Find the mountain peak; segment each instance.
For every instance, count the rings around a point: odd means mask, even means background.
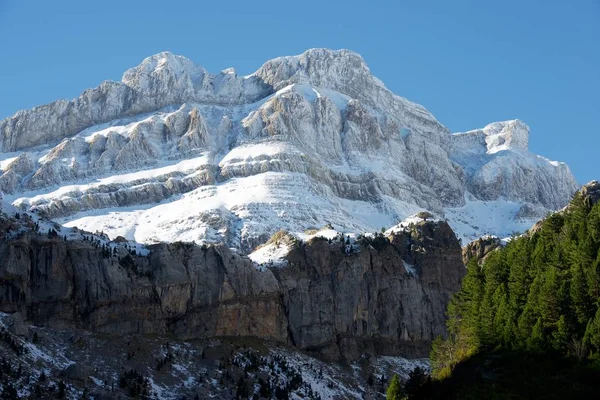
[[[529,135],[530,127],[519,119],[512,120],[492,123],[483,128],[483,131],[487,137],[486,138],[487,147],[489,152],[494,152],[500,149],[509,148],[527,150],[528,148]]]
[[[152,76],[160,77],[164,79],[171,79],[178,80],[185,76],[193,80],[206,73],[203,67],[197,65],[189,59],[183,56],[176,55],[168,51],[164,51],[148,57],[135,67],[128,69],[123,75],[122,82],[131,87],[138,89],[144,89],[144,85],[149,79]]]
[[[455,133],[452,138],[457,151],[461,152],[466,149],[470,152],[486,153],[491,154],[510,149],[517,150],[528,150],[529,135],[530,129],[528,125],[518,119],[513,120],[494,122],[487,125],[483,128],[464,132]],[[465,149],[460,148],[465,146]]]
[[[340,83],[348,85],[352,80],[356,86],[366,85],[371,86],[380,81],[375,81],[363,58],[358,54],[349,50],[333,50],[322,48],[312,48],[299,55],[280,57],[268,61],[253,74],[259,77],[265,82],[278,90],[293,83],[310,83],[317,86],[326,87]]]

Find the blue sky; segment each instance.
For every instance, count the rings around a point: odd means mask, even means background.
[[[0,0],[0,45],[4,55],[0,64],[0,119],[20,110],[61,98],[69,99],[106,79],[119,80],[123,72],[149,55],[165,50],[184,55],[213,72],[232,66],[241,74],[251,73],[265,61],[276,56],[297,54],[311,47],[347,48],[361,53],[373,72],[394,92],[422,104],[454,132],[481,127],[492,121],[519,118],[531,126],[530,149],[546,157],[567,162],[581,183],[600,178],[600,167],[597,160],[600,149],[600,0],[446,1],[311,1],[294,2],[278,1],[179,2],[151,1],[32,1]]]

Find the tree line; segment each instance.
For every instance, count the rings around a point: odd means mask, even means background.
[[[600,363],[600,202],[594,204],[578,192],[565,210],[549,215],[535,232],[513,238],[506,247],[491,252],[484,261],[473,258],[469,261],[461,290],[453,298],[448,307],[448,338],[435,340],[431,356],[434,377],[439,379],[449,376],[456,364],[478,353],[498,348],[532,352],[554,352],[566,357],[576,358],[579,362]]]

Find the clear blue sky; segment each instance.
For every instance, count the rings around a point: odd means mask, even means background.
[[[183,1],[32,1],[0,0],[0,42],[3,56],[0,65],[0,119],[20,110],[61,98],[69,99],[107,79],[118,80],[126,69],[138,64],[146,56],[165,50],[184,55],[215,73],[233,65],[241,75],[252,72],[265,61],[276,56],[297,54],[311,47],[347,48],[361,53],[373,72],[394,92],[424,105],[444,124],[454,131],[473,129],[494,121],[518,118],[531,125],[530,149],[549,158],[568,162],[579,181],[583,183],[600,176],[600,0],[416,1],[229,1],[225,2]]]

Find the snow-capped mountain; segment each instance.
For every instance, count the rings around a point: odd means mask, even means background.
[[[0,188],[16,206],[38,211],[67,225],[144,242],[173,241],[224,241],[231,246],[248,251],[281,229],[298,232],[331,224],[340,231],[371,231],[391,226],[421,209],[446,218],[464,241],[486,234],[509,235],[512,231],[527,229],[535,219],[566,204],[578,186],[568,167],[528,152],[529,127],[519,120],[493,123],[479,130],[453,135],[424,108],[392,93],[371,73],[360,55],[346,50],[311,49],[301,55],[271,59],[250,76],[238,76],[232,68],[213,75],[184,57],[165,52],[146,58],[141,64],[125,72],[121,82],[106,82],[71,101],[62,100],[21,112],[0,122]]]

